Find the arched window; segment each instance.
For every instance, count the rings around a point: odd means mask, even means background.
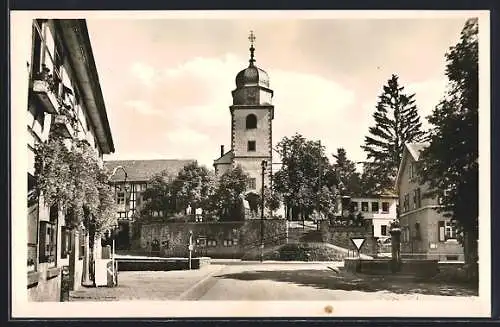
[[[257,117],[253,114],[251,114],[246,117],[246,129],[253,129],[257,128]]]

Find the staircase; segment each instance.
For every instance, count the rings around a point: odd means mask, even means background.
[[[300,222],[293,221],[289,222],[288,231],[288,243],[313,242],[322,242],[322,238],[321,231],[317,230],[317,227],[315,223],[310,221]]]

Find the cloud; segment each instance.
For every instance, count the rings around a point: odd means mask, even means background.
[[[178,144],[183,145],[189,144],[190,145],[197,145],[208,140],[209,136],[192,129],[184,128],[186,129],[179,129],[165,132],[165,139],[169,142]]]
[[[139,95],[148,100],[126,99],[125,104],[144,116],[149,116],[153,125],[159,118],[163,119],[163,136],[148,140],[150,149],[156,146],[171,154],[196,158],[203,164],[210,166],[219,153],[219,145],[224,144],[229,148],[231,123],[229,107],[232,103],[231,92],[235,87],[235,77],[237,73],[248,66],[246,60],[229,53],[221,56],[208,58],[194,57],[176,66],[163,68],[140,64],[143,72],[150,72],[147,76],[155,76],[155,85],[145,93],[130,90],[127,94]],[[298,132],[309,138],[325,140],[327,146],[337,142],[342,143],[340,139],[353,139],[349,132],[356,130],[347,128],[345,122],[346,112],[352,111],[356,100],[354,91],[344,87],[339,83],[321,76],[293,71],[269,70],[271,89],[274,89],[275,119],[273,125],[273,140],[275,144],[284,136],[289,136]]]
[[[150,87],[154,85],[155,83],[156,77],[156,73],[153,67],[150,66],[146,64],[139,62],[135,62],[131,67],[130,71],[133,76],[138,78],[141,83],[146,86]]]
[[[125,105],[131,108],[138,113],[145,115],[152,116],[159,115],[163,115],[162,111],[152,107],[152,106],[149,102],[141,100],[129,100],[124,102]]]
[[[200,163],[210,167],[219,154],[220,145],[225,144],[227,150],[230,146],[230,114],[229,107],[232,103],[231,92],[235,87],[235,75],[248,65],[245,59],[229,53],[218,57],[194,57],[173,67],[154,67],[143,63],[139,65],[149,81],[154,80],[155,85],[142,93],[131,89],[128,93],[143,99],[125,99],[124,103],[143,116],[143,121],[151,120],[144,128],[161,126],[159,131],[148,131],[148,149],[161,149],[168,157],[191,158],[197,159]],[[381,86],[368,99],[365,92],[363,99],[352,85],[348,88],[344,86],[341,79],[328,78],[324,76],[295,71],[272,69],[268,71],[270,78],[270,86],[274,91],[275,118],[273,122],[273,143],[276,144],[283,136],[291,136],[297,132],[312,140],[321,140],[327,149],[327,153],[334,153],[338,147],[344,147],[353,160],[360,161],[366,158],[360,147],[364,143],[364,138],[373,122],[372,116]],[[445,80],[432,79],[407,84],[402,81],[408,92],[417,92],[416,101],[425,126],[425,116],[430,113],[444,92]]]

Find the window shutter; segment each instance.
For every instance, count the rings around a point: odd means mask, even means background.
[[[443,221],[439,221],[438,224],[438,239],[440,242],[444,242],[445,240],[445,222]]]

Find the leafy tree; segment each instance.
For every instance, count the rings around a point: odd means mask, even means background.
[[[383,91],[379,98],[374,115],[375,125],[369,128],[369,135],[365,137],[365,141],[362,148],[367,154],[367,160],[373,160],[374,164],[369,170],[375,175],[378,182],[374,185],[374,189],[368,191],[372,192],[389,190],[393,189],[397,172],[402,155],[405,143],[410,142],[417,142],[423,139],[424,133],[421,129],[421,124],[419,115],[414,101],[415,94],[408,95],[404,91],[404,87],[399,85],[398,76],[393,74],[386,85],[383,86]]]
[[[148,214],[155,212],[163,212],[164,215],[176,213],[175,200],[173,196],[172,188],[172,184],[169,180],[168,172],[165,170],[151,177],[147,184],[148,186],[143,193],[144,204],[141,212]]]
[[[423,196],[432,197],[441,196],[443,206],[437,209],[457,223],[458,231],[463,233],[462,243],[464,247],[465,260],[470,278],[477,277],[478,244],[478,130],[478,19],[468,19],[461,33],[460,41],[446,53],[446,75],[449,81],[449,86],[446,97],[437,105],[428,119],[433,126],[430,132],[429,139],[430,145],[422,151],[421,182],[429,185],[431,191]]]
[[[214,179],[207,168],[203,166],[199,166],[197,162],[192,162],[194,163],[187,164],[178,174],[172,185],[172,191],[176,201],[177,209],[179,210],[186,209],[189,205],[194,211],[198,208],[206,209],[209,205],[209,198],[214,191]]]
[[[230,221],[243,220],[245,216],[244,205],[243,206],[244,195],[243,195],[246,190],[247,182],[249,176],[244,172],[240,165],[226,172],[221,176],[211,197],[210,206],[211,211],[216,212],[222,221]]]
[[[305,220],[315,210],[319,209],[323,213],[326,208],[335,208],[336,203],[335,198],[335,190],[337,186],[337,181],[333,168],[325,155],[325,149],[318,140],[317,142],[306,140],[301,134],[296,134],[290,138],[284,137],[277,145],[278,150],[282,155],[282,160],[283,164],[279,171],[273,176],[273,185],[274,191],[278,192],[283,198],[286,204],[288,218],[291,212],[292,218],[296,219],[300,216]],[[324,186],[328,187],[328,192],[322,192]]]
[[[279,209],[282,201],[282,199],[279,193],[278,193],[272,189],[266,186],[264,189],[264,204],[265,208],[272,212],[273,212]]]
[[[336,161],[333,166],[334,169],[339,179],[342,184],[342,192],[350,195],[355,194],[360,195],[363,191],[361,179],[360,175],[356,169],[355,163],[347,158],[346,150],[342,148],[338,148],[336,154],[334,154]]]

